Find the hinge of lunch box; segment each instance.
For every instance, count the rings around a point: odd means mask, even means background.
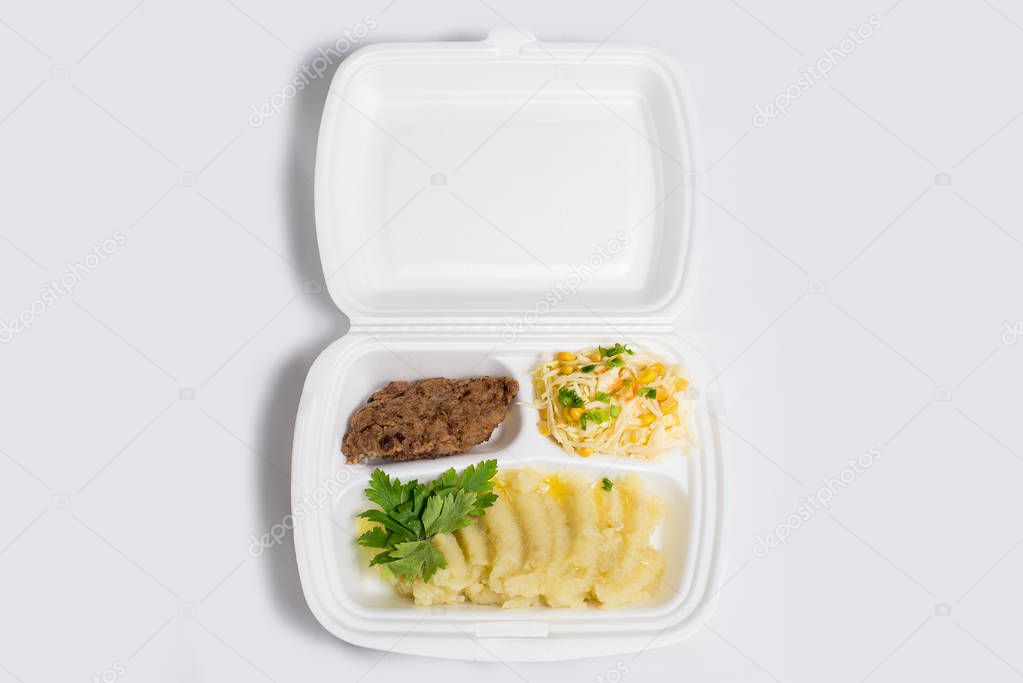
[[[521,337],[546,336],[554,334],[585,334],[605,337],[650,334],[666,334],[674,331],[671,323],[639,323],[608,320],[526,324],[504,321],[500,323],[482,322],[457,322],[429,323],[404,320],[382,321],[378,320],[371,323],[352,321],[350,332],[418,334],[453,333],[469,336],[498,336],[509,341]]]
[[[493,28],[488,34],[484,42],[492,47],[499,56],[518,56],[524,46],[532,44],[536,45],[536,38],[531,32],[510,27]]]

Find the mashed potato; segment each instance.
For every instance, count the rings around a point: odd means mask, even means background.
[[[501,472],[495,477],[498,500],[479,521],[452,534],[440,534],[432,540],[447,560],[447,568],[438,570],[428,583],[420,580],[407,584],[392,578],[395,588],[421,605],[447,604],[463,602],[503,606],[507,608],[536,606],[579,607],[589,602],[607,608],[644,600],[655,590],[664,569],[663,554],[649,544],[651,535],[663,517],[663,502],[645,491],[639,477],[631,474],[616,480],[610,491],[581,474],[544,475],[527,468]]]

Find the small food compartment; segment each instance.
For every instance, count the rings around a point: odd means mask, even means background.
[[[375,351],[368,351],[359,363],[351,367],[345,381],[346,389],[338,418],[338,434],[344,434],[348,429],[351,416],[376,391],[393,381],[407,380],[411,381],[427,378],[467,378],[471,376],[513,376],[511,370],[501,359],[490,356],[483,358],[468,359],[464,353],[446,350],[419,349],[405,353],[399,358],[381,346]],[[509,446],[522,426],[519,411],[509,411],[506,418],[497,428],[489,440],[475,448],[473,452],[482,455],[499,451]],[[339,450],[338,455],[344,459]]]

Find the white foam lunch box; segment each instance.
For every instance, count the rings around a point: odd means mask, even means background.
[[[695,282],[698,217],[694,175],[697,156],[692,99],[678,65],[649,47],[608,44],[542,43],[514,29],[498,29],[484,41],[371,45],[346,58],[333,79],[320,128],[315,175],[316,230],[328,292],[351,321],[351,331],[322,352],[309,371],[297,416],[292,469],[295,546],[303,590],[312,612],[328,631],[353,644],[395,652],[470,660],[545,661],[634,652],[675,642],[694,632],[710,615],[723,569],[725,465],[716,419],[721,397],[708,386],[713,374],[699,354],[671,329]],[[666,502],[665,519],[653,540],[665,553],[666,567],[659,589],[650,601],[613,610],[536,608],[516,609],[471,605],[420,607],[401,597],[369,567],[355,542],[355,514],[370,506],[363,493],[373,466],[347,465],[339,447],[350,417],[369,395],[391,380],[507,374],[520,382],[519,401],[489,441],[464,455],[383,465],[394,477],[429,480],[444,470],[496,457],[500,467],[584,471],[597,478],[635,472]],[[699,446],[687,455],[677,451],[652,462],[601,455],[572,457],[538,432],[529,372],[545,355],[618,341],[645,348],[686,367],[700,407],[695,412]]]

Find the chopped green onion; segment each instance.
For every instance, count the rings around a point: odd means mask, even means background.
[[[585,425],[589,422],[600,424],[609,420],[609,414],[608,410],[598,409],[584,411],[581,417],[580,423],[582,429],[585,429]]]
[[[566,407],[581,407],[586,403],[574,390],[566,388],[560,388],[558,396],[559,403]]]
[[[613,357],[625,353],[632,355],[634,355],[635,351],[630,349],[626,346],[621,344],[620,342],[616,342],[613,346],[605,348],[605,347],[598,346],[598,350],[603,357]]]

